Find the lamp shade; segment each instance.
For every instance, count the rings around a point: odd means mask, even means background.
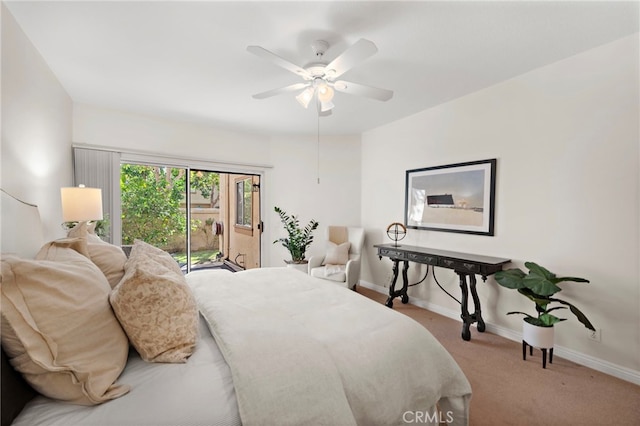
[[[91,188],[80,186],[78,187],[69,187],[61,188],[61,196],[63,219],[64,222],[69,222],[97,220],[103,220],[101,188]]]
[[[325,84],[319,88],[318,91],[318,98],[321,102],[330,103],[334,96],[334,90],[329,86]]]
[[[326,101],[321,101],[320,104],[320,111],[322,112],[326,112],[331,110],[335,105],[330,101],[324,102]]]
[[[306,89],[298,95],[297,94],[296,99],[304,108],[308,108],[308,106],[315,93],[315,88],[311,87],[309,87]]]

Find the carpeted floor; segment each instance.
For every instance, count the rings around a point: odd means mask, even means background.
[[[542,353],[537,350],[523,362],[521,344],[487,332],[479,333],[472,327],[472,340],[467,342],[461,339],[461,322],[453,320],[409,304],[394,303],[394,310],[410,316],[430,331],[451,354],[461,367],[471,384],[473,392],[470,414],[470,425],[574,425],[578,426],[599,425],[640,425],[640,386],[610,376],[555,356],[552,364],[542,369]],[[358,293],[384,304],[387,296],[359,286]]]

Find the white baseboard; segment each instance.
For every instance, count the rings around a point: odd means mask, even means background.
[[[554,346],[554,355],[563,358],[592,369],[635,384],[640,385],[640,371],[634,370],[614,364],[610,362],[581,353],[572,349],[560,346]],[[460,321],[460,311],[449,309],[411,296],[409,303],[446,317]],[[487,331],[510,340],[518,342],[522,342],[522,333],[501,326],[497,326],[489,323],[485,323]],[[359,285],[383,294],[388,294],[388,288],[360,280]]]

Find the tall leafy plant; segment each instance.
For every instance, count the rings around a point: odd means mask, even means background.
[[[291,261],[294,263],[304,263],[306,250],[313,241],[313,232],[319,226],[318,222],[312,219],[304,228],[300,228],[299,220],[296,215],[290,215],[277,206],[273,208],[279,216],[288,234],[287,238],[280,238],[274,241],[274,244],[279,242],[288,250],[291,255]]]
[[[575,277],[559,277],[545,268],[533,262],[525,262],[525,265],[530,272],[526,273],[517,268],[496,272],[495,278],[499,285],[510,289],[514,289],[535,303],[536,317],[525,312],[513,311],[506,314],[520,314],[525,316],[525,321],[533,325],[544,327],[550,327],[557,323],[567,319],[554,316],[551,312],[568,308],[585,327],[595,331],[594,327],[584,314],[576,307],[570,303],[552,296],[562,290],[557,284],[568,281],[582,283],[589,283],[587,279]],[[565,306],[551,305],[555,303]]]

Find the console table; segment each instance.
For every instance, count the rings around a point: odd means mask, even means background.
[[[377,249],[379,258],[388,257],[393,261],[393,276],[389,291],[389,296],[385,304],[392,309],[394,297],[401,297],[402,303],[406,304],[409,300],[407,290],[409,285],[407,274],[410,262],[419,263],[451,269],[458,275],[462,295],[461,304],[461,317],[463,321],[462,339],[466,341],[471,339],[470,328],[471,324],[477,322],[477,328],[478,332],[484,332],[486,327],[481,315],[481,307],[476,288],[476,275],[480,275],[484,282],[489,275],[501,270],[504,264],[509,263],[510,259],[500,258],[413,246],[390,244],[373,245]],[[395,285],[398,277],[400,261],[404,263],[402,271],[403,285],[400,290],[395,290]],[[474,305],[474,313],[470,314],[468,310],[468,296],[470,290]]]

